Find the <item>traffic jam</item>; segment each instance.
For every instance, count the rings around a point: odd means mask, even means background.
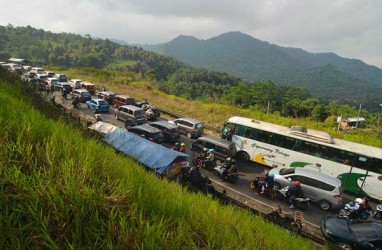
[[[207,129],[204,123],[192,117],[181,117],[171,112],[150,104],[148,100],[139,101],[125,93],[116,93],[96,84],[78,79],[70,79],[64,74],[53,72],[40,67],[20,66],[21,59],[8,63],[2,62],[1,66],[20,75],[22,79],[43,95],[47,95],[53,104],[61,103],[92,118],[88,125],[99,131],[103,130],[105,138],[124,138],[134,143],[133,148],[127,145],[119,150],[137,159],[147,167],[156,166],[152,170],[169,176],[183,185],[192,185],[213,196],[215,192],[220,192],[240,195],[242,204],[250,201],[269,207],[267,214],[275,219],[297,226],[300,231],[307,225],[318,228],[324,239],[343,249],[382,249],[382,204],[375,199],[366,196],[358,197],[344,192],[339,179],[328,174],[303,167],[284,167],[286,163],[272,167],[257,163],[272,160],[276,162],[271,154],[251,155],[240,150],[242,144],[252,144],[265,150],[265,146],[249,139],[255,136],[251,132],[251,125],[243,122],[248,118],[235,117],[229,118],[220,133]],[[159,155],[155,165],[147,161],[140,161],[137,157],[149,149],[151,155]],[[304,217],[297,220],[296,213]],[[162,158],[168,154],[171,160]],[[245,138],[238,137],[241,132]]]

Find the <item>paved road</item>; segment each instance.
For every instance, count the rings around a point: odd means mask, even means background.
[[[258,175],[262,175],[262,174],[266,168],[253,163],[243,162],[238,162],[239,171],[240,171],[239,183],[235,184],[231,184],[226,182],[223,183],[224,186],[234,189],[239,192],[269,205],[274,206],[277,204],[281,204],[284,211],[292,211],[287,204],[276,200],[272,200],[266,197],[260,195],[256,195],[254,191],[249,188],[249,184],[252,179]],[[311,203],[311,206],[304,212],[304,216],[306,220],[314,224],[319,225],[322,217],[327,214],[333,214],[333,212],[327,212],[320,209],[313,203]],[[116,120],[114,116],[114,107],[111,107],[109,112],[101,114],[103,121],[111,123],[121,128],[124,128],[124,122]],[[182,135],[181,141],[185,143],[188,150],[186,153],[193,155],[193,152],[189,149],[192,142],[193,141],[183,136]],[[93,110],[87,108],[86,104],[82,103],[81,104],[80,110],[90,116],[94,114]],[[216,176],[212,173],[208,171],[203,171],[203,174],[207,176],[211,179],[220,182],[221,180]],[[169,148],[173,146],[172,144],[164,143],[163,145]],[[72,103],[69,96],[67,102]]]

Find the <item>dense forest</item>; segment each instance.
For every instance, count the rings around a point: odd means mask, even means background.
[[[216,102],[233,104],[238,106],[266,112],[277,113],[283,116],[294,117],[309,117],[313,120],[323,121],[329,117],[340,115],[345,116],[357,116],[357,107],[352,107],[348,105],[339,105],[321,98],[313,97],[305,87],[289,87],[275,84],[271,81],[261,81],[253,83],[243,81],[239,78],[231,76],[225,73],[198,68],[194,68],[171,58],[133,46],[120,45],[110,40],[95,38],[88,35],[83,36],[69,33],[54,33],[31,27],[16,27],[9,25],[0,27],[0,60],[5,60],[11,57],[25,58],[31,61],[33,65],[42,66],[60,66],[68,68],[79,67],[93,67],[104,70],[109,70],[113,74],[120,72],[131,72],[137,74],[142,80],[154,83],[156,88],[166,93],[175,95],[190,99],[198,99]],[[365,110],[361,110],[361,115],[366,117],[371,122],[375,121],[376,117]]]

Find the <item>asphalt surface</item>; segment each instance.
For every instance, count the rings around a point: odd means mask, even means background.
[[[282,207],[283,211],[287,212],[291,212],[293,211],[286,202],[270,199],[262,195],[258,195],[249,187],[250,181],[260,174],[261,176],[266,168],[256,164],[248,162],[237,161],[237,165],[239,169],[239,182],[235,184],[224,182],[222,182],[222,185],[235,190],[254,199],[262,202],[274,207],[279,203]],[[310,207],[306,210],[303,211],[305,220],[315,225],[319,226],[321,222],[321,218],[326,215],[338,213],[338,211],[322,211],[316,204],[311,202]],[[115,119],[114,114],[115,107],[111,106],[109,112],[105,113],[101,113],[101,117],[104,122],[110,123],[121,128],[125,128],[124,122]],[[185,143],[187,149],[186,153],[191,155],[193,157],[194,153],[190,149],[193,140],[189,139],[182,135],[180,141]],[[79,110],[90,116],[94,116],[94,110],[88,109],[86,103],[81,103]],[[202,169],[202,174],[207,176],[212,180],[221,182],[220,178],[216,176],[211,172]],[[174,144],[164,143],[163,146],[171,148]],[[68,95],[67,104],[72,102],[70,95]],[[55,91],[55,95],[59,95],[61,94]],[[347,199],[344,199],[343,203],[347,203]],[[160,120],[167,120],[161,117]],[[354,200],[353,197],[348,197]]]

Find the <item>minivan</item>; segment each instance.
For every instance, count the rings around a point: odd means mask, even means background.
[[[164,139],[164,137],[162,131],[154,127],[152,127],[146,124],[142,124],[144,125],[141,125],[129,128],[128,131],[132,133],[136,134],[148,140],[159,144],[163,143]]]
[[[113,100],[114,106],[117,108],[124,105],[135,105],[135,99],[131,97],[124,95],[116,95]]]
[[[159,121],[148,123],[148,125],[156,128],[161,130],[164,136],[164,138],[166,142],[170,142],[177,141],[180,137],[179,127],[176,125],[172,123],[167,122],[168,121],[163,121]]]
[[[70,86],[74,89],[80,89],[81,87],[82,80],[78,79],[71,79],[69,82]]]
[[[221,138],[208,135],[207,135],[200,137],[193,142],[191,146],[191,150],[195,152],[200,152],[205,148],[210,149],[214,149],[215,151],[215,159],[221,161],[221,162],[225,161],[228,157],[234,158],[236,155],[236,148],[235,144],[231,141],[229,141],[222,139]]]
[[[72,97],[73,99],[77,97],[78,99],[79,97],[80,102],[85,102],[91,100],[91,96],[89,92],[87,90],[83,89],[76,89],[72,91]]]
[[[179,126],[179,127],[181,134],[185,134],[188,138],[197,138],[203,135],[204,131],[204,127],[203,123],[195,119],[191,118],[178,118],[176,119],[169,122],[171,122]]]
[[[136,122],[138,124],[143,124],[146,120],[143,109],[132,105],[125,105],[118,107],[115,111],[115,118],[118,120],[126,121],[128,120],[132,120]]]
[[[292,181],[300,180],[302,189],[304,193],[304,195],[314,202],[316,202],[322,210],[339,209],[342,207],[342,191],[341,182],[338,178],[313,170],[300,167],[295,168],[276,168],[272,169],[269,173],[274,173],[274,188],[277,190],[285,186],[290,185]]]

